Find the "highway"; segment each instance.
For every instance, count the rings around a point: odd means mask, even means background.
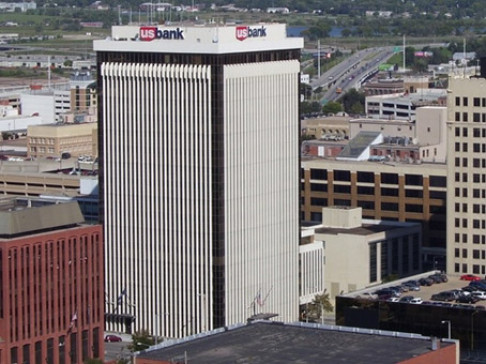
[[[359,51],[353,54],[342,62],[327,71],[320,76],[312,79],[310,84],[313,90],[322,87],[325,91],[322,99],[323,103],[336,100],[344,93],[353,88],[360,89],[362,82],[372,75],[378,72],[379,65],[387,60],[393,53],[393,47],[380,47],[378,48],[370,48]],[[343,92],[337,92],[339,88]]]

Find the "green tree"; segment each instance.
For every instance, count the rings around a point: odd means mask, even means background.
[[[132,343],[126,347],[132,352],[135,352],[143,350],[148,348],[153,345],[154,345],[155,341],[153,336],[152,336],[148,330],[143,329],[141,330],[136,332],[132,334]]]
[[[325,312],[333,312],[334,308],[330,300],[328,292],[321,294],[316,294],[312,302],[307,305],[307,314],[309,319],[318,320],[322,318]]]
[[[342,105],[338,102],[330,101],[323,106],[322,110],[324,114],[335,114],[343,110],[342,107]]]
[[[353,88],[344,94],[341,98],[342,103],[345,111],[349,114],[355,115],[364,114],[365,96],[363,92],[360,92]]]

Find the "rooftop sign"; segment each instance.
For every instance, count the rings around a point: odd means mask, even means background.
[[[237,26],[236,29],[236,39],[240,40],[241,41],[245,40],[246,38],[255,37],[265,37],[267,36],[266,31],[267,30],[263,25],[259,28],[252,28],[248,26]]]
[[[140,40],[145,41],[151,41],[156,39],[173,40],[171,39],[178,40],[183,40],[184,38],[183,30],[179,28],[173,29],[167,29],[161,30],[154,26],[146,26],[140,27],[139,36]]]

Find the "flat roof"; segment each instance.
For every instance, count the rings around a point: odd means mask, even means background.
[[[139,353],[136,358],[158,361],[167,360],[204,364],[250,363],[339,363],[392,363],[401,362],[432,351],[432,342],[430,338],[419,335],[357,328],[303,323],[287,324],[269,321],[256,321],[248,324],[218,330],[171,342],[165,342]],[[441,347],[456,345],[450,342],[442,342]]]
[[[334,235],[343,234],[359,235],[363,236],[370,235],[381,232],[404,228],[401,226],[386,225],[368,224],[362,224],[364,225],[354,228],[341,228],[327,227],[317,228],[315,231],[316,234],[330,234]]]
[[[52,200],[43,198],[23,197],[8,197],[0,199],[0,238],[11,238],[30,233],[33,233],[44,230],[76,225],[85,222],[77,201],[68,201]]]
[[[267,24],[227,25],[218,23],[199,26],[180,24],[145,26],[112,26],[112,36],[104,40],[94,40],[94,51],[129,52],[201,54],[215,54],[238,53],[292,49],[302,49],[304,44],[303,38],[287,37],[286,24]]]

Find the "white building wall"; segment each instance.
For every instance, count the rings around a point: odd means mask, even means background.
[[[101,70],[103,79],[104,131],[105,179],[111,182],[105,184],[104,201],[106,256],[107,295],[114,302],[124,288],[127,292],[123,311],[137,315],[136,329],[144,328],[152,332],[160,332],[163,337],[178,337],[212,328],[212,273],[211,264],[212,218],[210,118],[210,68],[205,66],[145,65],[137,64],[103,64]],[[123,104],[117,100],[127,100]]]
[[[325,242],[319,241],[315,241],[314,243],[302,245],[299,248],[300,264],[300,294],[299,303],[301,304],[311,303],[316,295],[324,293],[324,275],[325,253]]]
[[[41,117],[43,123],[51,123],[55,122],[55,118],[54,97],[52,93],[48,94],[40,94],[22,93],[20,97],[21,99],[21,114],[27,116],[31,116],[37,114]]]
[[[293,321],[298,319],[299,294],[298,289],[299,201],[298,197],[299,185],[298,135],[299,61],[287,61],[226,66],[224,70],[225,88],[225,217],[226,316],[227,324],[243,322],[254,313],[277,313],[279,320]],[[254,297],[261,297],[257,305]]]

